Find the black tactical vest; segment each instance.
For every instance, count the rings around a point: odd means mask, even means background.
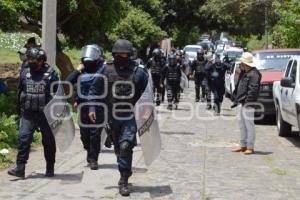
[[[206,61],[205,60],[203,61],[198,61],[197,59],[196,63],[195,72],[196,75],[203,74],[205,73],[205,69]]]
[[[154,75],[161,75],[162,71],[162,66],[163,68],[161,61],[162,60],[157,61],[153,58],[151,62],[151,74]]]
[[[106,70],[106,76],[108,80],[108,103],[109,115],[109,119],[113,119],[112,113],[115,109],[122,110],[122,109],[126,110],[128,111],[121,113],[123,112],[116,114],[119,116],[125,116],[132,113],[134,111],[132,110],[128,112],[129,111],[128,110],[133,109],[134,105],[133,106],[133,101],[135,93],[135,86],[136,82],[134,76],[137,70],[138,66],[135,66],[134,70],[131,72],[119,74],[116,70],[113,64],[108,64]]]
[[[23,87],[24,88],[21,93],[21,106],[23,110],[28,111],[32,111],[36,112],[39,111],[43,111],[44,107],[48,103],[50,95],[50,87],[49,82],[50,84],[51,74],[53,73],[54,69],[50,67],[49,68],[44,74],[41,80],[37,81],[33,80],[29,68],[23,69],[26,70],[26,78]]]
[[[168,72],[167,79],[170,83],[171,82],[179,81],[180,74],[179,73],[177,66],[171,67],[172,66],[168,66]]]

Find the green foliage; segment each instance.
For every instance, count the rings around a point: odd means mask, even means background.
[[[37,35],[33,33],[29,33],[15,32],[11,33],[5,32],[1,32],[0,30],[0,48],[8,49],[13,51],[17,51],[27,43],[28,38],[32,37],[36,37],[38,43],[42,42],[41,41],[41,38]]]
[[[267,14],[268,18],[268,23],[271,27],[276,22],[277,18],[275,10],[275,6],[272,4],[273,0],[263,0],[265,1],[251,0],[244,1],[236,0],[210,0],[205,3],[200,10],[201,14],[207,21],[211,28],[215,28],[216,30],[227,31],[234,34],[243,34],[247,35],[256,34],[263,34],[265,29],[265,14],[266,10],[268,10]]]
[[[277,8],[277,12],[279,13],[280,17],[278,24],[274,27],[275,35],[274,41],[277,46],[284,47],[292,48],[295,47],[299,47],[300,31],[300,25],[295,23],[295,21],[300,19],[300,1],[298,0],[289,0],[282,4],[278,3],[276,4]]]
[[[20,19],[20,16],[26,16],[28,20],[41,17],[41,12],[42,0],[1,0],[0,3],[0,16],[1,20],[0,22],[0,26],[4,31],[14,30],[19,27],[20,24],[18,23]]]
[[[20,63],[20,60],[18,55],[16,51],[11,50],[3,48],[0,48],[0,64],[16,63]]]
[[[14,149],[17,145],[18,137],[18,131],[16,128],[15,116],[13,115],[9,117],[8,117],[4,114],[3,113],[0,117],[0,149],[4,148],[8,148],[13,147]]]
[[[251,36],[248,41],[247,45],[248,51],[251,51],[260,49],[264,48],[265,41],[262,39],[259,40],[256,36]]]
[[[11,92],[13,93],[9,93],[6,97],[5,95],[0,96],[0,112],[2,115],[2,113],[8,116],[10,116],[16,113],[17,94],[15,92]]]
[[[121,20],[119,24],[118,23],[109,34],[109,38],[112,42],[120,38],[128,39],[129,40],[133,43],[135,47],[140,48],[144,48],[148,46],[149,42],[156,43],[160,41],[166,34],[159,26],[155,25],[154,21],[149,14],[139,9],[135,8],[131,8],[125,18]]]

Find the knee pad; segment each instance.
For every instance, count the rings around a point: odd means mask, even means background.
[[[129,142],[125,141],[121,143],[120,146],[120,157],[127,157],[131,155],[132,153],[132,146]]]

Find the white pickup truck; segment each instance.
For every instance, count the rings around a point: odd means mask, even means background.
[[[298,55],[297,57],[293,57],[289,60],[285,71],[284,76],[281,81],[274,82],[273,87],[273,95],[275,104],[277,121],[277,125],[279,136],[286,137],[292,135],[292,125],[298,129],[299,129],[300,121],[300,62],[300,58]]]

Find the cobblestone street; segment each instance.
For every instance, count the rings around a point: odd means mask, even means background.
[[[211,112],[205,110],[205,105],[194,103],[194,87],[191,83],[189,88],[187,88],[181,99],[178,110],[171,112],[166,109],[166,102],[158,110],[162,141],[162,150],[158,159],[148,169],[144,164],[140,146],[135,148],[134,159],[134,174],[130,180],[132,192],[129,199],[144,199],[213,200],[280,200],[299,199],[300,193],[300,137],[286,138],[278,137],[276,126],[270,123],[256,125],[257,137],[254,155],[247,156],[241,153],[231,153],[231,148],[239,145],[239,123],[236,109],[230,110],[231,102],[226,98],[223,105],[221,117],[214,117]],[[86,154],[82,147],[79,137],[79,131],[77,130],[75,139],[70,149],[64,154],[57,152],[56,174],[55,178],[43,178],[45,167],[42,149],[38,148],[31,153],[26,172],[26,179],[17,181],[7,175],[6,170],[0,172],[0,199],[37,199],[41,200],[68,199],[128,199],[120,196],[118,192],[117,184],[119,176],[114,153],[109,149],[102,150],[99,159],[100,169],[92,172],[87,166],[85,158]]]

